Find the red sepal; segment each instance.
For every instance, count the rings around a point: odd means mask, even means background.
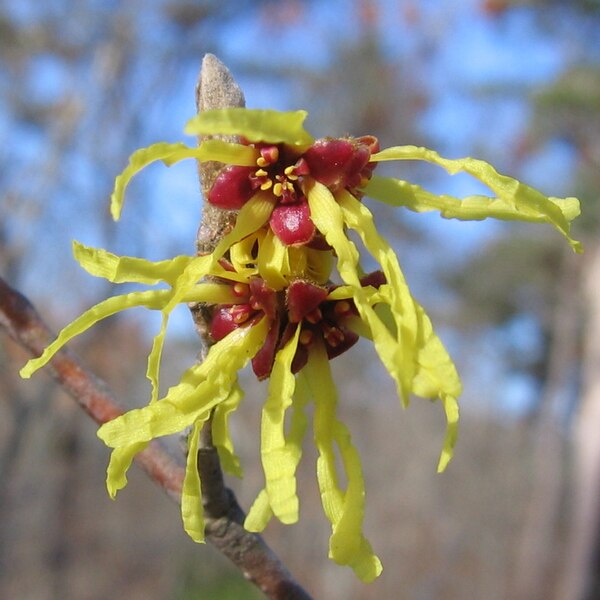
[[[288,204],[280,204],[275,207],[270,218],[270,226],[274,233],[284,245],[289,246],[303,245],[308,243],[313,239],[316,229],[310,217],[310,210],[307,201],[302,198],[299,202]]]
[[[252,167],[246,167],[233,165],[229,165],[224,168],[216,178],[208,194],[207,201],[218,208],[229,210],[239,210],[252,196],[255,192],[250,181],[250,176],[256,169]]]
[[[290,283],[287,290],[286,301],[288,312],[288,317],[291,323],[298,323],[315,310],[325,299],[328,295],[328,290],[325,288],[304,280],[296,279]]]

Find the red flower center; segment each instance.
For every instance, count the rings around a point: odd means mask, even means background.
[[[358,335],[347,326],[347,318],[358,315],[352,299],[327,300],[330,293],[336,286],[332,285],[324,287],[302,279],[295,279],[285,291],[277,292],[268,287],[262,279],[255,277],[248,284],[234,283],[232,287],[235,295],[239,296],[241,302],[233,305],[220,305],[214,308],[210,328],[210,334],[214,341],[218,341],[240,326],[250,326],[265,317],[269,322],[269,330],[264,345],[252,360],[253,370],[259,379],[267,378],[271,372],[276,354],[293,336],[300,326],[299,344],[291,367],[295,374],[306,364],[310,347],[318,337],[324,343],[328,357],[332,359],[346,351],[358,341]],[[379,270],[361,279],[362,286],[371,285],[378,288],[385,280],[383,275]]]
[[[258,190],[271,191],[278,203],[270,219],[270,227],[284,245],[305,245],[312,241],[317,231],[310,217],[310,210],[301,188],[303,178],[310,177],[327,186],[333,192],[343,189],[354,190],[364,185],[371,176],[376,163],[369,163],[371,154],[379,149],[378,140],[371,135],[358,138],[325,138],[317,141],[301,155],[284,145],[253,144],[259,151],[260,155],[256,161],[256,167],[227,166],[218,175],[208,195],[208,201],[219,208],[238,211]]]

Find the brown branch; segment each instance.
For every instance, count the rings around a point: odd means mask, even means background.
[[[242,525],[245,517],[232,492],[225,487],[216,449],[211,444],[201,450],[199,462],[202,474],[206,523],[206,539],[224,554],[256,585],[270,598],[277,600],[310,600],[310,596],[295,582],[288,571],[260,537],[245,530]],[[85,366],[68,350],[63,349],[53,357],[46,368],[53,377],[88,414],[94,421],[100,425],[120,415],[123,411],[104,382]],[[12,339],[34,356],[39,356],[54,336],[30,302],[0,278],[0,325]],[[173,499],[179,503],[184,473],[183,467],[171,457],[159,442],[152,442],[147,449],[136,456],[136,463]]]
[[[231,491],[225,487],[218,454],[212,442],[211,420],[204,425],[201,435],[198,466],[202,483],[203,502],[206,520],[206,534],[222,553],[241,569],[245,576],[252,581],[270,598],[277,600],[309,600],[309,596],[294,580],[285,567],[259,536],[245,530],[243,526],[245,515]],[[196,92],[196,103],[198,112],[205,110],[245,106],[243,93],[224,64],[213,55],[207,54],[204,58]],[[236,212],[219,209],[205,201],[197,239],[198,254],[210,253],[235,222]],[[211,186],[223,167],[222,163],[214,162],[197,163],[203,196],[206,198]],[[207,323],[210,313],[206,307],[200,305],[192,308],[195,324],[203,344],[204,353],[211,343]],[[237,137],[225,136],[216,136],[223,141],[238,141]]]
[[[123,411],[104,382],[88,369],[68,350],[63,349],[54,356],[47,368],[51,375],[88,414],[95,421],[100,425],[120,415]],[[0,326],[4,328],[10,337],[24,348],[33,356],[39,356],[43,350],[55,337],[29,301],[0,278]],[[136,461],[149,476],[154,480],[175,500],[179,501],[184,472],[183,468],[170,457],[158,442],[153,442],[136,457]]]

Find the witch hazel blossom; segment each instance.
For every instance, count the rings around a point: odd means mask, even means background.
[[[98,436],[113,450],[107,472],[107,487],[112,497],[126,484],[126,474],[134,457],[152,439],[192,428],[181,503],[184,529],[196,542],[204,541],[204,524],[197,459],[199,431],[210,417],[213,423],[213,440],[226,471],[242,475],[227,422],[243,398],[237,374],[250,362],[257,378],[269,380],[261,422],[261,458],[265,481],[244,523],[250,531],[262,531],[273,516],[285,523],[295,523],[299,516],[296,474],[309,421],[305,407],[312,401],[313,436],[318,455],[317,478],[324,511],[331,525],[329,556],[337,563],[351,567],[362,581],[373,581],[383,568],[362,532],[365,508],[365,487],[359,458],[346,426],[337,417],[337,394],[328,362],[351,348],[361,336],[369,339],[396,385],[398,395],[406,407],[412,395],[440,401],[448,424],[437,471],[447,468],[456,440],[461,383],[454,365],[422,306],[413,298],[394,251],[378,231],[364,199],[369,198],[417,212],[438,211],[442,217],[469,220],[492,218],[551,224],[578,253],[582,245],[570,236],[570,223],[580,212],[576,198],[555,199],[494,170],[489,164],[473,158],[445,159],[432,150],[414,146],[398,146],[381,150],[375,136],[314,139],[303,127],[306,113],[233,108],[204,112],[187,123],[186,133],[207,139],[197,147],[162,142],[135,152],[123,173],[117,177],[111,201],[112,216],[119,219],[127,185],[137,172],[158,159],[169,165],[186,158],[224,163],[206,199],[217,208],[237,211],[236,221],[211,254],[153,262],[74,244],[75,259],[91,274],[116,283],[133,282],[153,287],[106,299],[65,327],[40,357],[30,360],[20,373],[26,378],[49,361],[65,343],[103,318],[137,305],[162,313],[162,324],[149,353],[147,375],[152,384],[151,404],[124,414],[99,428]],[[212,343],[204,362],[186,369],[179,383],[160,396],[159,371],[163,344],[170,313],[180,303],[204,304]],[[451,174],[466,172],[488,186],[493,195],[460,198],[432,193],[414,183],[373,173],[379,161],[421,160],[438,165]],[[375,272],[364,276],[360,258],[366,253],[380,266]],[[235,143],[205,138],[216,135],[238,137]]]
[[[303,181],[313,179],[325,185],[332,191],[346,188],[352,190],[365,185],[370,178],[375,165],[369,162],[371,154],[379,150],[378,140],[371,135],[358,138],[327,138],[318,140],[300,155],[296,149],[287,148],[284,144],[276,145],[252,144],[259,151],[255,166],[251,167],[232,165],[226,166],[217,177],[208,194],[206,201],[222,209],[239,210],[258,190],[271,192],[276,203],[269,221],[270,227],[284,245],[303,245],[312,242],[317,231],[310,217],[310,209],[302,188]]]

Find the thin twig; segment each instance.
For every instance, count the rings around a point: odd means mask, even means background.
[[[68,350],[63,349],[54,356],[47,367],[48,371],[88,414],[97,424],[102,424],[119,416],[123,411],[104,382],[88,369]],[[12,288],[0,277],[0,324],[12,339],[18,343],[33,356],[39,356],[43,350],[55,337],[27,298]],[[153,442],[135,458],[139,464],[174,500],[179,501],[184,472],[183,468],[170,457],[158,442]]]
[[[277,600],[309,600],[309,596],[294,580],[286,568],[259,536],[245,530],[243,526],[245,515],[231,491],[225,487],[224,480],[217,451],[212,442],[211,419],[204,426],[201,434],[198,466],[202,483],[203,502],[207,526],[206,534],[222,553],[241,569],[245,576],[252,581],[270,598]],[[196,92],[197,111],[245,106],[243,93],[224,64],[213,55],[207,54],[204,58]],[[235,221],[236,213],[217,208],[205,201],[197,239],[198,254],[210,253]],[[197,165],[203,194],[205,198],[223,166],[217,162],[202,162]],[[191,309],[204,349],[200,359],[205,358],[205,353],[210,344],[207,322],[210,315],[206,307],[200,306]],[[223,141],[238,141],[236,137],[218,136]]]

